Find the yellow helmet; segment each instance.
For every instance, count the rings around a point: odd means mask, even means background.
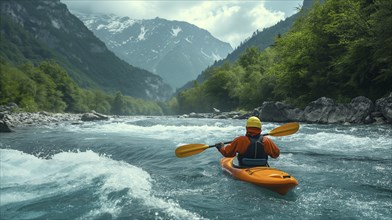
[[[262,124],[258,117],[253,116],[249,118],[248,119],[246,123],[246,127],[254,127],[262,129],[261,128],[261,126]]]

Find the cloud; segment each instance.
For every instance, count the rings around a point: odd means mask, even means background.
[[[159,1],[128,1],[124,0],[108,1],[102,0],[98,1],[68,0],[62,0],[70,9],[90,13],[104,13],[109,14],[111,13],[123,16],[127,16],[133,19],[151,19],[157,17],[173,20],[185,21],[207,30],[215,37],[225,42],[229,42],[233,47],[237,47],[240,43],[251,36],[253,32],[270,26],[291,15],[286,12],[289,11],[296,12],[293,5],[297,5],[303,0],[291,0],[288,5],[293,6],[292,10],[286,8],[283,1],[268,1],[198,1],[194,0],[182,1],[175,0]]]

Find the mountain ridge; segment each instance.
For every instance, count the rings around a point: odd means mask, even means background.
[[[55,60],[67,70],[69,75],[83,88],[100,88],[110,92],[120,91],[124,94],[139,98],[157,100],[163,100],[170,96],[172,89],[167,85],[163,83],[160,77],[143,69],[132,66],[115,56],[111,51],[107,49],[106,45],[100,40],[75,16],[68,11],[67,6],[58,0],[52,1],[43,0],[37,1],[14,1],[6,0],[1,2],[1,33],[2,31],[1,56],[2,60],[17,64],[29,61],[36,63],[44,60],[51,59]]]
[[[190,80],[194,79],[200,74],[202,70],[216,61],[225,57],[232,51],[231,45],[213,37],[211,33],[192,24],[182,21],[173,20],[173,21],[157,17],[153,19],[142,19],[138,20],[112,14],[86,14],[76,11],[71,11],[83,21],[88,28],[92,31],[118,56],[132,65],[141,67],[159,75],[168,83],[175,88],[180,87]]]

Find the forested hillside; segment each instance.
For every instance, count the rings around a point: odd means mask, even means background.
[[[207,80],[201,84],[195,82],[193,87],[177,95],[178,112],[209,112],[214,107],[224,110],[243,109],[250,109],[261,105],[262,101],[273,100],[285,101],[294,105],[301,107],[322,96],[333,98],[340,102],[345,102],[356,96],[363,95],[375,100],[391,92],[392,78],[392,29],[392,1],[386,0],[369,1],[365,0],[356,1],[327,1],[323,4],[317,4],[310,10],[301,11],[300,15],[288,33],[278,37],[273,45],[264,51],[254,48],[248,48],[236,63],[226,63],[219,67],[208,69],[205,74],[209,76]]]
[[[0,75],[0,105],[11,103],[16,103],[23,111],[34,112],[38,111],[61,112],[85,112],[93,110],[106,114],[131,115],[141,114],[158,115],[162,115],[162,109],[156,102],[139,100],[132,97],[122,95],[119,91],[114,95],[110,95],[100,90],[88,90],[82,89],[74,82],[63,68],[54,61],[43,61],[37,67],[30,63],[22,64],[17,68],[8,63],[0,63],[1,70]]]
[[[261,31],[257,30],[253,34],[249,39],[247,39],[236,48],[232,53],[228,54],[226,58],[215,62],[215,63],[202,72],[196,79],[198,83],[201,83],[209,77],[208,73],[210,72],[210,69],[216,68],[223,65],[226,62],[235,62],[240,58],[241,54],[245,52],[247,48],[252,47],[256,47],[260,50],[264,50],[270,46],[275,42],[276,37],[281,35],[287,32],[291,27],[298,16],[295,14],[285,19],[270,27],[266,28]],[[188,82],[187,84],[178,90],[181,91],[188,88],[192,87],[193,82]]]

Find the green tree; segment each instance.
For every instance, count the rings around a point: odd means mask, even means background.
[[[247,69],[248,68],[252,66],[260,64],[259,63],[259,57],[261,53],[257,47],[249,47],[251,48],[247,48],[245,52],[239,57],[239,63],[242,67]]]
[[[124,97],[121,92],[117,92],[113,101],[112,108],[112,112],[113,114],[122,115],[125,113],[125,102]]]
[[[375,3],[375,9],[374,13],[370,15],[369,23],[372,30],[373,35],[371,36],[372,50],[373,54],[372,58],[373,62],[372,65],[375,75],[373,80],[377,86],[375,87],[378,89],[372,89],[371,93],[374,93],[376,97],[387,95],[391,91],[392,79],[392,28],[390,28],[392,25],[392,1],[386,0],[376,0]]]

